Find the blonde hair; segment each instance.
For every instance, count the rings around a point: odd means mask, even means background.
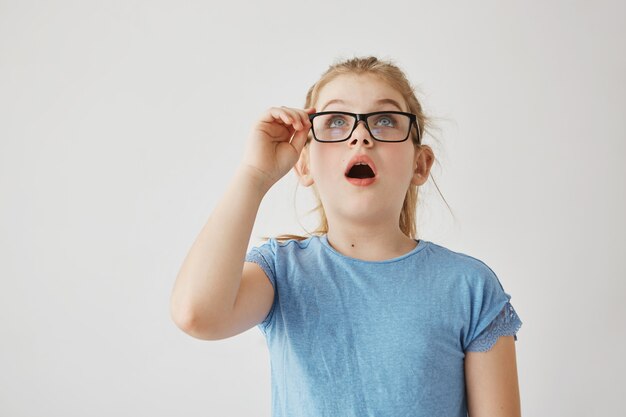
[[[414,125],[411,129],[411,139],[415,147],[421,147],[419,138],[423,138],[426,130],[432,126],[431,118],[426,116],[414,92],[414,89],[401,69],[392,62],[387,60],[381,60],[373,56],[357,57],[337,62],[333,64],[323,73],[318,81],[310,87],[307,93],[304,108],[309,108],[317,101],[319,93],[324,86],[340,75],[353,74],[359,75],[363,74],[372,75],[379,77],[402,95],[408,106],[408,112],[416,114],[419,127],[419,137]],[[418,186],[411,184],[406,193],[399,219],[399,227],[404,234],[413,239],[417,237],[416,222],[416,217],[418,198]],[[328,221],[318,191],[313,183],[312,187],[317,203],[316,207],[308,212],[318,212],[320,222],[316,229],[307,236],[303,236],[292,234],[283,234],[275,237],[279,242],[292,239],[303,240],[311,236],[320,236],[328,233]],[[303,152],[307,151],[312,139],[310,132]],[[266,241],[270,237],[263,237]]]

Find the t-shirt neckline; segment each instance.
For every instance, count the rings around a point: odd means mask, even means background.
[[[366,264],[379,264],[390,263],[400,261],[415,254],[419,252],[426,247],[428,242],[422,239],[414,239],[417,243],[416,247],[410,251],[404,254],[397,257],[384,260],[377,261],[373,261],[365,260],[344,255],[332,247],[328,241],[327,234],[323,234],[325,235],[317,236],[318,239],[325,248],[335,255],[343,259],[348,261],[361,263]]]

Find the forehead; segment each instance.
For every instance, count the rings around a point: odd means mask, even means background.
[[[357,112],[366,112],[373,111],[380,108],[407,111],[407,107],[404,99],[400,93],[385,81],[379,77],[371,74],[347,74],[338,76],[322,87],[319,92],[315,107],[317,111],[328,110],[343,110]],[[398,109],[393,104],[387,103],[381,103],[382,100],[392,100],[398,103],[400,108]]]

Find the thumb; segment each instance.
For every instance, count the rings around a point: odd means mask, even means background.
[[[293,145],[299,155],[306,143],[310,129],[305,130],[296,131],[290,143]],[[311,107],[304,109],[307,114],[311,114],[316,112],[315,107]]]
[[[298,155],[302,152],[302,148],[303,149],[307,139],[309,130],[307,130],[303,129],[303,130],[296,131],[290,143],[296,150]]]

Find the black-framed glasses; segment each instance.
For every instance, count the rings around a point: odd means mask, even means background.
[[[319,142],[341,142],[349,139],[355,129],[359,121],[364,121],[366,129],[375,140],[383,142],[402,142],[408,139],[412,125],[415,125],[417,133],[418,143],[422,143],[419,131],[419,126],[416,115],[411,113],[396,111],[380,111],[363,114],[358,114],[340,111],[324,111],[308,115],[312,125],[311,129],[315,140]]]

